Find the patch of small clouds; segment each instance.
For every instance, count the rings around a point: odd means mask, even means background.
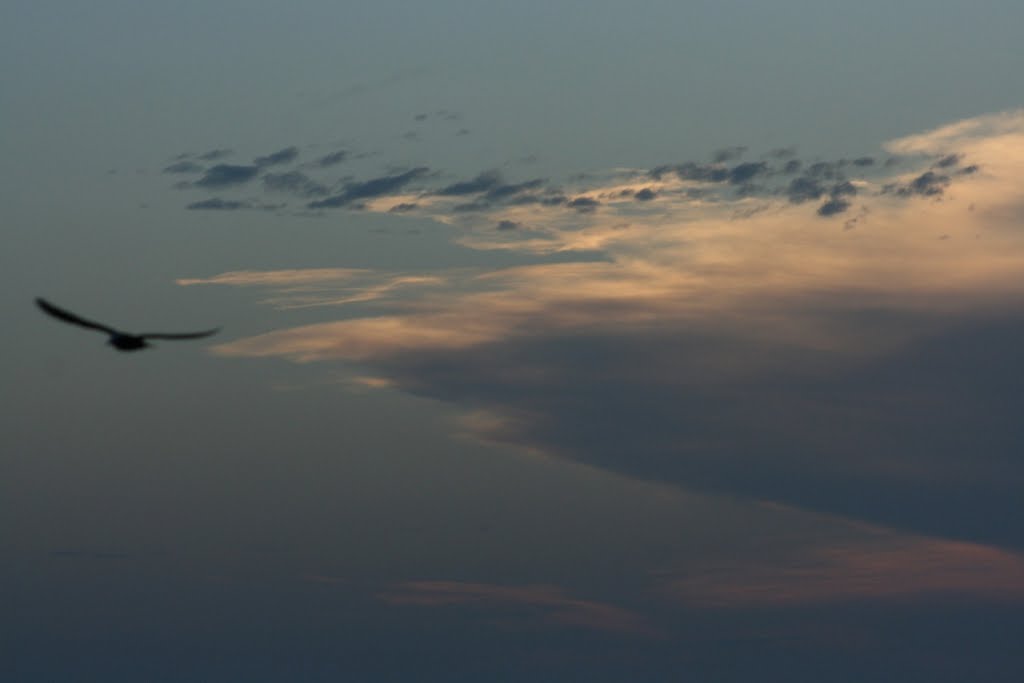
[[[327,195],[329,191],[328,187],[299,171],[288,171],[281,173],[267,173],[262,178],[264,188],[269,191],[285,193],[305,198]]]
[[[253,209],[267,211],[275,211],[285,208],[287,204],[279,203],[275,204],[269,203],[263,203],[250,200],[242,200],[226,199],[218,197],[208,199],[194,202],[187,204],[185,208],[189,210],[212,211],[225,211],[248,210]]]

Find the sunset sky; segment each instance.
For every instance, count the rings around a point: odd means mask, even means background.
[[[48,2],[10,1],[0,7],[0,176],[4,181],[2,404],[0,441],[0,679],[16,681],[966,681],[1019,681],[1024,673],[1024,355],[1024,104],[1021,94],[1023,4],[1001,0],[832,3],[801,0],[468,2]],[[118,354],[99,333],[62,324],[34,307],[36,297],[132,332],[222,328],[218,336]]]

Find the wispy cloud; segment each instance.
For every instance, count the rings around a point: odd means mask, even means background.
[[[532,608],[538,621],[546,624],[641,636],[657,636],[656,631],[638,614],[607,603],[570,597],[559,587],[547,585],[524,585],[512,586],[456,581],[410,581],[397,584],[377,596],[390,605],[440,608],[462,606],[471,606],[498,613],[499,619],[503,608]]]
[[[224,285],[258,287],[272,289],[274,293],[262,302],[281,309],[350,304],[381,299],[398,290],[410,287],[428,287],[444,284],[446,279],[436,275],[417,275],[413,274],[397,275],[380,274],[370,270],[337,268],[333,269],[323,269],[229,272],[207,278],[185,278],[176,280],[177,284],[184,286],[203,285]]]

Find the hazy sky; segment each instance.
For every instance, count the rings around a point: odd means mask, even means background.
[[[532,2],[51,2],[0,6],[0,175],[4,186],[3,391],[0,434],[0,670],[5,680],[210,681],[621,681],[1019,681],[1024,671],[1017,635],[1024,627],[1024,381],[1024,125],[1020,2]],[[124,355],[104,345],[103,336],[46,318],[31,302],[37,296],[129,331],[224,328],[218,336]]]

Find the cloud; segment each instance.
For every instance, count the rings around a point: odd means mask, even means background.
[[[1020,554],[975,544],[937,539],[880,534],[876,538],[854,543],[809,548],[775,562],[750,562],[743,565],[710,567],[667,581],[666,592],[676,599],[693,606],[723,608],[782,606],[889,599],[925,599],[932,601],[941,596],[985,598],[995,602],[1024,602],[1024,558]]]
[[[358,363],[402,389],[501,417],[496,434],[481,427],[479,438],[498,440],[642,479],[672,483],[687,489],[767,500],[933,534],[1018,545],[1024,540],[1024,520],[1014,513],[1024,469],[1017,454],[1024,435],[1012,376],[1024,338],[1024,238],[1020,229],[1024,132],[960,138],[955,146],[860,179],[835,177],[858,166],[833,162],[797,178],[778,178],[783,192],[737,197],[728,180],[694,181],[692,169],[593,175],[566,189],[567,204],[523,203],[480,204],[472,217],[458,211],[460,195],[421,194],[416,216],[460,227],[459,245],[476,250],[507,250],[525,257],[571,253],[578,259],[492,270],[440,272],[441,284],[409,282],[388,290],[372,316],[351,316],[228,342],[215,351],[232,356],[279,356],[302,362],[337,360]],[[935,160],[950,153],[981,161],[986,172],[953,176],[943,202],[910,201],[885,186],[914,187]],[[858,214],[841,225],[817,213],[838,213],[856,191]],[[381,273],[357,285],[372,293],[403,273]],[[390,194],[366,206],[383,212],[410,197]],[[658,193],[658,202],[640,204],[633,197],[644,187]],[[573,211],[585,198],[602,211]],[[494,230],[504,220],[529,229]]]
[[[655,191],[648,187],[645,187],[638,191],[632,196],[638,201],[649,201],[655,199],[657,195]]]
[[[230,200],[219,198],[212,198],[205,200],[199,201],[188,204],[186,208],[190,210],[236,210],[253,208],[251,203],[246,201]]]
[[[299,153],[298,148],[292,146],[280,150],[265,156],[254,158],[253,165],[260,167],[290,163],[298,157]]]
[[[656,167],[649,172],[653,178],[660,180],[669,173],[674,173],[679,179],[686,180],[712,182],[724,182],[730,179],[730,173],[728,169],[720,165],[701,164],[693,162],[685,162],[680,164]]]
[[[498,230],[515,230],[520,228],[523,226],[519,223],[514,221],[508,220],[501,220],[496,226]]]
[[[263,271],[238,271],[225,273],[209,278],[185,278],[175,281],[182,286],[209,285],[222,285],[269,288],[279,290],[274,294],[264,299],[262,303],[281,309],[305,308],[319,306],[338,306],[384,299],[394,295],[399,290],[410,287],[436,287],[445,284],[445,279],[434,275],[401,274],[393,275],[376,273],[365,269],[331,268],[325,269]]]
[[[733,146],[719,149],[715,151],[712,158],[714,162],[719,163],[735,160],[741,158],[746,152],[748,148],[745,146]]]
[[[364,181],[352,182],[345,185],[341,193],[334,195],[323,200],[318,200],[308,204],[309,208],[334,208],[350,206],[363,200],[378,197],[392,193],[402,189],[410,183],[426,175],[430,170],[426,167],[417,167],[401,173],[379,177]]]
[[[355,277],[369,275],[372,271],[364,269],[338,268],[325,268],[323,269],[300,269],[265,271],[233,271],[207,278],[184,278],[176,280],[176,284],[183,286],[206,285],[262,286],[288,286],[316,284],[351,280]]]
[[[802,177],[798,177],[793,179],[789,184],[786,191],[786,195],[791,203],[801,203],[807,201],[818,199],[825,193],[825,189],[820,182],[812,178]]]
[[[204,168],[203,166],[194,162],[186,160],[182,160],[171,164],[165,167],[162,171],[163,173],[172,174],[189,174],[202,172]]]
[[[243,184],[250,181],[258,175],[260,169],[256,166],[248,166],[224,164],[217,164],[207,170],[201,178],[195,182],[196,186],[204,188],[217,188]]]
[[[747,162],[736,165],[729,170],[729,182],[735,185],[743,184],[764,173],[769,169],[765,162]]]
[[[966,119],[934,129],[925,133],[903,137],[886,143],[883,147],[889,152],[896,155],[940,155],[945,156],[951,153],[964,153],[963,148],[958,152],[950,152],[957,148],[971,147],[980,142],[1008,137],[1016,138],[1024,132],[1024,110],[1015,110]]]
[[[464,213],[486,211],[492,209],[495,204],[507,203],[520,204],[537,203],[560,204],[566,200],[558,191],[549,188],[539,193],[534,191],[545,189],[546,181],[542,179],[533,179],[516,183],[506,183],[498,170],[485,170],[470,180],[449,184],[436,191],[436,195],[443,197],[465,197],[476,195],[471,201],[460,203],[452,209],[457,212]]]
[[[821,205],[817,210],[817,214],[824,217],[832,216],[844,212],[849,208],[850,204],[849,202],[840,198],[834,197],[833,198]]]
[[[538,621],[552,625],[651,637],[657,635],[643,617],[630,611],[607,603],[568,597],[560,587],[545,585],[516,585],[510,586],[482,583],[437,580],[429,581],[425,580],[399,583],[377,595],[379,599],[390,605],[438,608],[471,607],[490,612],[526,608],[533,610]]]
[[[790,146],[786,147],[782,147],[773,149],[768,152],[766,156],[778,159],[788,159],[795,156],[797,151],[795,146]]]
[[[198,159],[205,161],[212,161],[220,159],[230,155],[233,151],[228,148],[217,148],[198,155]]]
[[[318,166],[324,168],[330,167],[341,163],[347,160],[349,156],[349,152],[345,150],[340,150],[325,155],[317,159],[315,163]]]
[[[329,191],[326,186],[312,179],[300,171],[290,171],[282,173],[267,173],[262,178],[265,190],[286,193],[301,197],[310,197],[326,195]]]
[[[485,192],[501,184],[502,180],[501,174],[496,170],[486,170],[477,175],[476,177],[470,180],[453,183],[444,187],[437,191],[437,194],[444,196],[461,196]]]
[[[950,183],[950,177],[930,170],[919,175],[906,184],[890,184],[885,187],[884,191],[893,193],[901,197],[922,196],[928,196],[933,197],[942,195],[945,189]]]
[[[504,201],[509,200],[532,190],[539,189],[544,186],[546,180],[540,179],[533,179],[519,183],[503,184],[499,184],[488,189],[484,196],[487,201]]]
[[[600,202],[590,197],[579,197],[568,201],[567,206],[581,212],[590,212],[596,210],[597,207],[600,206]]]

